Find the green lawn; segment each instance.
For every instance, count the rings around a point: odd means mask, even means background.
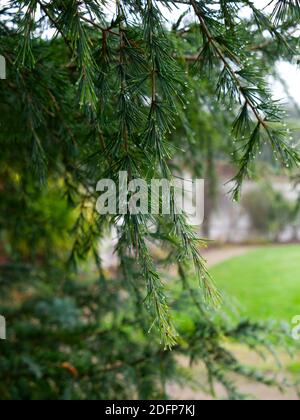
[[[239,303],[242,314],[253,320],[259,320],[271,318],[290,322],[295,315],[300,315],[300,246],[278,246],[262,248],[251,252],[249,254],[229,260],[214,267],[211,271],[214,279],[220,290],[230,297],[233,297]]]

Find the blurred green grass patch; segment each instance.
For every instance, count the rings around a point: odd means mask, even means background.
[[[223,293],[233,299],[239,302],[239,310],[241,315],[253,320],[264,320],[270,318],[290,322],[295,315],[300,314],[300,246],[289,245],[287,246],[271,246],[258,249],[250,252],[246,255],[234,258],[215,266],[211,271],[216,284]]]

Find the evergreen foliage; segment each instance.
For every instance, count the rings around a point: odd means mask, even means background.
[[[145,398],[165,396],[165,381],[176,373],[175,355],[161,350],[171,348],[205,364],[210,382],[219,381],[226,387],[230,398],[240,398],[240,394],[228,377],[227,372],[236,372],[258,380],[270,382],[266,378],[240,365],[222,345],[223,338],[236,339],[253,347],[262,345],[269,349],[269,329],[245,321],[236,326],[213,322],[207,306],[220,303],[220,297],[206,268],[200,249],[207,244],[189,224],[187,218],[174,212],[174,196],[170,197],[171,215],[99,215],[96,210],[96,184],[99,179],[108,178],[116,180],[119,171],[127,171],[129,179],[142,178],[150,184],[152,178],[171,178],[187,169],[195,176],[213,173],[214,159],[219,156],[234,157],[237,170],[233,195],[238,200],[243,180],[254,171],[254,161],[262,149],[269,148],[285,167],[291,169],[299,164],[299,156],[283,120],[284,110],[272,97],[265,78],[279,59],[293,60],[299,47],[296,32],[300,11],[298,1],[273,1],[267,10],[257,9],[252,1],[193,1],[117,0],[115,10],[109,11],[113,3],[99,0],[26,0],[9,2],[0,11],[0,52],[7,60],[8,76],[1,84],[0,222],[4,261],[0,268],[0,280],[5,296],[11,296],[20,283],[28,297],[15,308],[4,307],[15,321],[12,335],[14,348],[6,347],[0,366],[1,372],[25,373],[8,392],[10,383],[4,382],[1,394],[8,398],[125,398],[137,394]],[[200,312],[189,330],[178,332],[170,310],[177,311],[181,301],[166,295],[164,281],[167,268],[177,265],[187,305],[196,305]],[[115,279],[108,278],[99,256],[99,242],[109,232],[116,232],[120,268]],[[185,3],[193,13],[195,19],[186,21],[184,16],[171,28],[165,20],[161,9],[162,3],[167,9]],[[99,284],[81,288],[74,279],[92,257],[98,270]],[[190,281],[193,267],[197,274],[201,292],[193,290]],[[160,262],[153,255],[153,246],[165,250]],[[30,356],[32,340],[38,340],[42,346]],[[247,18],[241,17],[243,8],[252,11]],[[65,359],[72,348],[76,348],[66,365]],[[157,377],[162,383],[161,391],[157,391]],[[17,346],[20,357],[12,361]],[[278,341],[277,333],[271,333],[271,340]],[[154,373],[150,363],[160,366]],[[61,362],[62,370],[58,373],[56,364]],[[72,379],[66,382],[66,370]],[[108,383],[105,391],[99,383]]]

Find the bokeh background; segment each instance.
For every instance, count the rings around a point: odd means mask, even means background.
[[[202,302],[197,277],[189,273],[191,288],[184,288],[185,276],[175,264],[167,265],[166,260],[174,259],[167,248],[158,245],[154,234],[149,247],[165,284],[174,322],[180,334],[179,344],[172,352],[165,350],[149,319],[145,299],[145,283],[139,281],[140,271],[127,255],[122,257],[116,248],[118,231],[93,218],[92,203],[79,200],[83,188],[76,189],[82,180],[71,165],[85,160],[95,144],[94,134],[76,105],[76,69],[61,38],[52,39],[55,31],[46,27],[35,46],[39,61],[34,71],[26,68],[20,72],[13,66],[18,35],[4,17],[6,2],[0,1],[0,53],[8,57],[7,79],[0,82],[0,312],[7,320],[7,341],[0,341],[0,399],[145,399],[171,398],[176,399],[256,398],[265,399],[297,399],[300,376],[299,343],[292,339],[293,318],[300,314],[300,172],[281,167],[266,146],[257,158],[253,178],[244,183],[240,202],[233,201],[230,192],[236,172],[235,149],[230,132],[235,110],[220,106],[215,96],[215,82],[187,76],[187,88],[182,91],[188,105],[185,113],[180,114],[167,140],[178,150],[170,166],[189,178],[197,174],[206,180],[204,223],[197,228],[197,233],[208,240],[208,247],[201,249],[212,277],[222,296],[221,306],[213,308]],[[300,93],[298,87],[300,71],[296,62],[275,58],[272,45],[266,53],[265,73],[275,97],[283,100],[286,113],[285,128],[294,147],[299,148],[300,132]],[[43,172],[39,159],[39,141],[32,143],[31,129],[39,137],[49,156],[47,181],[41,189],[37,175]],[[186,9],[185,4],[171,11],[162,7],[168,31]],[[174,40],[180,60],[194,39]],[[188,12],[181,23],[189,25],[194,18]],[[49,90],[57,93],[57,100],[48,102]],[[37,121],[38,135],[27,121]],[[92,173],[90,186],[96,184]],[[263,1],[253,2],[262,8]],[[111,119],[116,115],[112,107]]]

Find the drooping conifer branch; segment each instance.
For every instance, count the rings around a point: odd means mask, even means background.
[[[59,33],[55,40],[62,50],[65,43],[72,52],[72,63],[59,63],[58,80],[72,80],[68,100],[76,102],[75,92],[82,109],[68,115],[79,134],[86,118],[91,131],[75,147],[64,150],[64,159],[69,162],[68,169],[74,179],[67,183],[70,199],[75,195],[75,202],[90,200],[97,179],[108,176],[114,180],[118,171],[127,171],[130,179],[137,177],[149,181],[152,177],[172,179],[173,168],[182,160],[185,167],[198,173],[205,156],[203,137],[212,135],[227,138],[229,131],[216,100],[227,103],[226,116],[234,119],[230,141],[224,148],[231,154],[237,138],[239,146],[236,151],[238,171],[234,193],[237,199],[243,181],[249,174],[260,147],[267,141],[280,159],[290,168],[299,162],[299,156],[286,137],[286,128],[282,127],[283,116],[279,107],[272,99],[265,80],[268,70],[254,49],[269,41],[272,34],[275,45],[280,47],[273,58],[263,49],[267,62],[274,62],[281,56],[291,59],[292,50],[297,44],[289,32],[286,40],[285,27],[296,28],[289,20],[297,15],[296,2],[274,2],[274,14],[259,10],[247,1],[161,1],[147,0],[143,2],[118,0],[116,17],[108,17],[101,1],[53,1],[27,1],[20,13],[20,63],[31,60],[36,73],[36,79],[41,78],[39,63],[35,63],[33,49],[39,47],[34,39],[41,24],[46,22]],[[142,287],[147,287],[147,302],[165,343],[170,346],[176,338],[164,295],[163,283],[148,244],[154,235],[149,226],[157,228],[157,239],[168,251],[174,261],[195,267],[203,292],[211,302],[219,295],[212,284],[199,248],[204,245],[184,215],[176,215],[174,195],[170,195],[171,214],[166,216],[122,215],[102,219],[98,225],[101,230],[104,224],[117,228],[119,241],[118,252],[135,267],[140,268],[136,287],[142,294]],[[39,173],[46,164],[41,151],[48,146],[41,129],[48,114],[55,115],[56,109],[47,110],[39,92],[29,93],[24,89],[28,102],[27,117],[40,141],[35,144],[34,161]],[[174,7],[178,3],[191,6],[199,21],[202,37],[199,42],[195,22],[187,21],[181,32],[182,18],[171,32],[165,24],[160,5]],[[87,253],[95,249],[96,231],[88,226],[89,217],[95,220],[95,215],[87,208],[76,227],[81,238],[76,255]],[[193,118],[186,110],[188,104],[185,98],[191,96],[189,86],[197,93],[192,100],[197,104],[197,118],[202,126],[195,131],[190,128]],[[209,78],[204,71],[193,76],[189,66],[200,46],[201,52],[198,58],[199,66],[211,70]],[[248,5],[254,14],[244,21],[239,19],[239,12]],[[65,109],[58,100],[63,90],[56,93],[51,88],[52,104],[60,103],[60,110]],[[40,5],[42,16],[40,20],[36,17],[36,5]],[[190,154],[182,152],[184,142]],[[19,83],[26,85],[26,78]],[[72,163],[68,154],[71,149]]]
[[[233,190],[234,199],[238,199],[243,180],[248,174],[249,166],[264,142],[264,137],[268,139],[275,156],[280,158],[283,164],[288,167],[300,164],[300,156],[288,143],[284,137],[284,131],[274,128],[274,125],[280,121],[282,115],[279,106],[272,99],[263,82],[253,71],[249,70],[242,65],[235,51],[231,50],[225,39],[222,39],[221,33],[214,35],[213,31],[210,29],[208,21],[213,22],[209,20],[205,7],[201,1],[191,0],[191,4],[199,20],[202,33],[204,46],[198,58],[210,53],[210,48],[223,65],[223,69],[220,75],[219,82],[219,89],[224,99],[229,95],[233,101],[240,101],[243,97],[244,103],[239,114],[234,123],[234,128],[233,133],[242,140],[245,139],[251,129],[251,118],[248,113],[250,109],[257,122],[257,127],[255,127],[246,144],[241,148],[242,152],[239,162],[239,171],[235,179],[236,185]]]

